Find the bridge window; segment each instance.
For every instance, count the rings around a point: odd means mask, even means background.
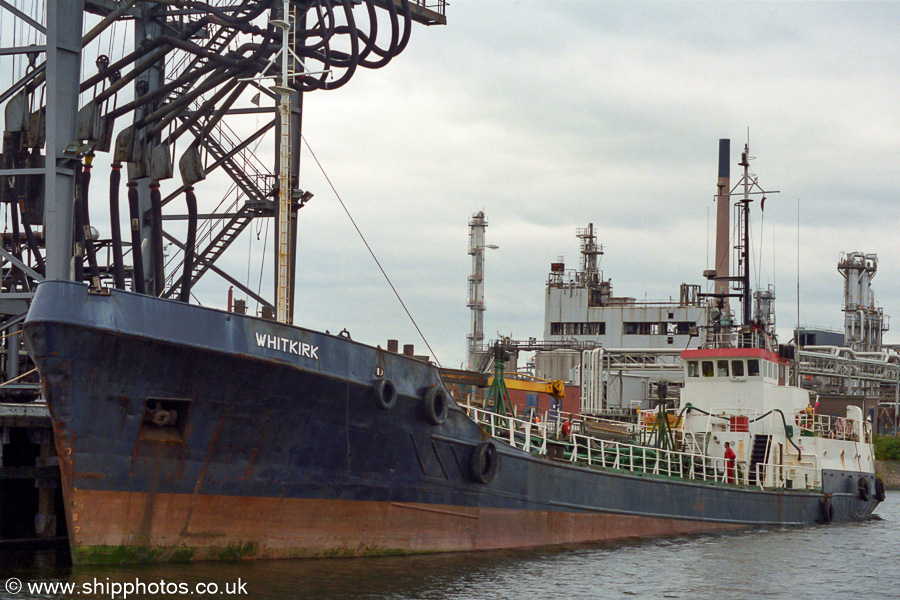
[[[650,335],[650,324],[642,322],[624,322],[624,326],[623,331],[625,335]]]
[[[690,335],[691,329],[693,327],[696,325],[694,322],[678,322],[676,325],[676,331],[677,335]]]
[[[729,373],[728,366],[728,360],[717,360],[717,377],[723,377],[727,378]]]
[[[713,377],[714,374],[713,363],[712,361],[702,361],[702,371],[703,377]]]
[[[754,377],[759,375],[759,361],[756,359],[748,360],[748,376]]]
[[[623,333],[627,335],[665,335],[669,336],[680,335],[689,335],[691,328],[696,325],[692,322],[676,322],[623,322]]]
[[[744,362],[741,360],[732,360],[732,375],[735,377],[744,377]]]
[[[688,377],[699,377],[699,366],[697,361],[688,361],[687,365],[687,369]]]
[[[606,335],[605,322],[551,322],[551,335]]]

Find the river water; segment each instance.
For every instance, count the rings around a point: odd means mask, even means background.
[[[868,521],[795,528],[784,528],[551,549],[357,559],[334,559],[65,568],[54,566],[54,553],[32,551],[0,554],[0,598],[103,598],[160,599],[216,595],[221,598],[414,600],[443,599],[579,599],[583,598],[666,599],[841,599],[900,598],[900,492],[893,492]],[[77,587],[72,593],[34,589],[39,584],[70,583]],[[18,594],[4,589],[11,576],[23,584]]]

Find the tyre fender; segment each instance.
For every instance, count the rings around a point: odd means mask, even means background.
[[[863,476],[858,479],[858,498],[863,501],[867,501],[869,498],[869,492],[867,478]]]
[[[391,410],[396,404],[398,396],[395,384],[389,378],[382,378],[375,382],[372,387],[372,392],[376,405],[380,408],[386,410]]]
[[[831,523],[834,519],[834,506],[829,498],[825,498],[820,501],[820,522],[825,523]]]
[[[470,473],[473,480],[478,483],[487,484],[493,480],[499,467],[500,457],[494,444],[490,442],[486,442],[480,444],[474,449],[470,463]]]
[[[423,400],[423,404],[425,415],[425,419],[431,424],[436,426],[442,424],[448,415],[450,402],[450,397],[447,391],[439,386],[434,386],[427,391]]]
[[[875,478],[875,499],[880,502],[884,501],[886,496],[885,493],[884,482],[879,478]]]

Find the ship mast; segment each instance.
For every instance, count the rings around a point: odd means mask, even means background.
[[[271,22],[282,29],[281,68],[281,84],[274,87],[274,91],[279,94],[280,134],[279,155],[280,159],[278,180],[279,184],[279,195],[276,285],[276,320],[282,323],[289,323],[291,319],[289,314],[291,257],[293,250],[291,246],[291,225],[290,221],[292,198],[292,191],[290,165],[291,137],[291,95],[295,92],[290,86],[290,79],[295,74],[289,73],[289,61],[291,56],[297,58],[290,46],[291,32],[290,0],[283,0],[283,19],[279,21],[274,20]]]
[[[739,232],[738,244],[735,248],[738,252],[738,260],[740,267],[740,274],[735,278],[729,278],[737,281],[742,305],[742,324],[750,324],[752,320],[751,285],[750,278],[750,203],[754,201],[750,196],[757,195],[761,196],[759,209],[764,210],[766,195],[780,193],[776,190],[765,190],[758,184],[758,177],[749,169],[749,164],[755,157],[750,156],[749,143],[744,146],[739,166],[743,167],[743,175],[737,187],[730,194],[734,195],[738,186],[743,188],[742,196],[736,203]]]
[[[739,211],[741,219],[740,254],[741,271],[740,280],[742,300],[742,324],[749,324],[752,319],[751,315],[750,290],[750,236],[749,232],[750,216],[750,199],[749,144],[745,144],[739,165],[745,170],[742,180],[743,188],[743,197],[739,202]]]
[[[767,194],[778,194],[777,190],[765,190],[758,184],[758,178],[750,169],[750,160],[755,159],[750,155],[749,142],[745,144],[739,164],[743,169],[743,174],[739,182],[729,190],[728,156],[730,149],[730,139],[720,139],[719,154],[719,179],[717,185],[717,236],[715,269],[704,271],[704,275],[715,282],[715,291],[700,296],[714,298],[722,313],[730,315],[730,310],[727,303],[727,298],[739,298],[742,304],[741,324],[746,325],[752,322],[751,284],[750,279],[750,208],[754,196],[761,196],[760,207],[762,211]],[[736,255],[737,275],[730,275],[726,246],[728,235],[728,221],[722,218],[722,209],[729,205],[732,197],[739,197],[734,203],[737,238],[734,248]],[[720,317],[714,317],[717,325],[724,324]],[[727,323],[732,324],[730,316]]]

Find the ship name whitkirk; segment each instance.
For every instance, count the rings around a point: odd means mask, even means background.
[[[314,346],[294,340],[269,334],[255,332],[256,342],[259,347],[274,349],[280,351],[310,358],[318,360],[318,346]]]

